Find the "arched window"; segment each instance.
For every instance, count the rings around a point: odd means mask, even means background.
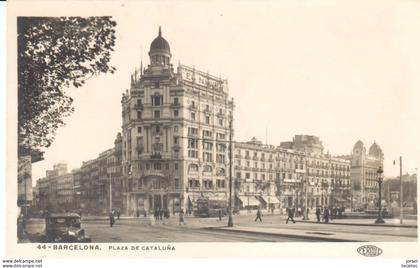
[[[206,172],[207,173],[211,173],[212,171],[212,167],[208,165],[205,165],[203,168],[203,173]]]
[[[188,172],[191,173],[198,172],[198,165],[194,164],[190,164],[188,168]]]

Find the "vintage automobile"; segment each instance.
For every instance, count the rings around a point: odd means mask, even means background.
[[[81,227],[81,218],[79,214],[75,213],[61,213],[59,214],[52,214],[46,215],[45,220],[45,232],[42,238],[42,242],[65,243],[74,243],[91,242],[91,238],[85,235],[85,231]]]

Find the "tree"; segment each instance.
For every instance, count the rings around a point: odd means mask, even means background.
[[[65,90],[71,86],[81,87],[89,77],[103,73],[113,73],[116,69],[108,64],[115,44],[115,29],[116,23],[109,17],[18,17],[18,147],[19,155],[26,155],[32,151],[49,147],[54,139],[57,128],[64,125],[63,118],[69,116],[75,110],[72,106],[73,99],[66,94]]]

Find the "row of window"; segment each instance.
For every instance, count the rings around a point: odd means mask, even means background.
[[[200,180],[192,178],[191,177],[188,181],[188,186],[191,188],[200,188],[200,187],[202,183],[204,189],[209,189],[213,188],[213,181],[211,180],[203,179],[201,183]],[[219,188],[225,188],[226,186],[226,182],[225,180],[217,179],[216,182],[216,187]]]
[[[146,163],[145,166],[146,170],[162,170],[163,168],[163,166],[161,162],[156,162],[152,163]],[[167,170],[171,169],[170,168],[170,163],[165,163],[164,168]],[[174,170],[178,170],[179,166],[178,163],[174,163]]]

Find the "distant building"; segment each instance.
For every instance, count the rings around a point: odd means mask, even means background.
[[[350,161],[339,157],[335,157],[328,154],[321,155],[317,154],[307,154],[306,158],[307,164],[308,190],[308,207],[325,206],[335,206],[339,207],[343,206],[347,207],[350,206],[351,200],[350,194],[351,190],[350,183]]]
[[[38,210],[46,210],[52,212],[79,211],[84,215],[108,215],[110,209],[113,209],[122,211],[123,207],[124,187],[122,176],[122,138],[119,132],[114,142],[114,147],[103,152],[96,158],[82,163],[81,167],[68,172],[66,163],[59,163],[54,165],[52,170],[47,170],[44,178],[37,180],[35,195],[35,202]]]
[[[268,146],[264,145],[254,137],[250,142],[235,142],[234,166],[235,192],[236,200],[235,204],[237,209],[257,209],[259,206],[266,209],[279,207],[280,202],[277,196],[278,190],[276,183],[276,179],[280,175],[276,172],[275,153],[274,146]]]
[[[318,136],[306,135],[295,135],[292,141],[281,142],[279,147],[286,149],[291,149],[317,155],[322,155],[323,153],[324,148],[321,141]]]
[[[235,142],[235,187],[239,209],[249,209],[260,207],[265,208],[276,207],[305,207],[307,198],[308,207],[313,208],[317,206],[350,206],[350,161],[342,158],[332,156],[328,154],[318,154],[322,151],[318,145],[323,143],[316,138],[317,150],[306,150],[302,147],[295,149],[285,148],[284,144],[278,147],[265,145],[253,138],[250,142]],[[308,151],[315,151],[318,153],[312,153]],[[300,137],[294,140],[302,140]],[[306,135],[298,135],[301,137]]]
[[[370,147],[368,153],[363,143],[363,142],[359,140],[354,145],[351,155],[343,156],[341,157],[351,161],[351,175],[352,202],[354,206],[362,206],[373,205],[377,200],[378,191],[377,172],[380,166],[383,168],[383,163],[384,155],[379,145],[374,142]]]
[[[83,215],[106,215],[113,209],[122,211],[123,207],[124,189],[124,182],[122,176],[122,153],[121,149],[122,145],[122,138],[119,132],[114,142],[114,147],[99,154],[98,158],[97,158],[84,162],[76,174],[80,174],[80,203],[80,208]]]
[[[47,170],[44,178],[37,180],[37,199],[39,199],[38,206],[40,210],[46,210],[52,212],[63,212],[70,211],[74,209],[73,199],[74,195],[73,184],[74,186],[73,174],[67,172],[67,163],[60,163],[54,165],[52,170]]]

